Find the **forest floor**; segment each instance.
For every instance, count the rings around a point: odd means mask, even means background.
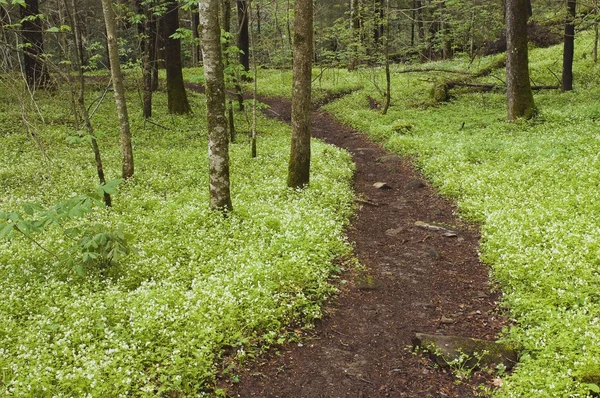
[[[410,161],[391,154],[359,132],[341,124],[326,112],[316,109],[312,116],[312,132],[314,137],[347,150],[352,154],[356,167],[354,183],[359,206],[346,233],[356,256],[367,271],[349,269],[341,278],[349,282],[339,286],[341,292],[324,307],[324,316],[311,331],[305,332],[301,343],[288,343],[277,351],[243,366],[235,383],[227,376],[218,383],[227,391],[227,397],[296,398],[442,397],[473,397],[482,394],[481,386],[491,387],[494,376],[485,371],[459,372],[460,377],[446,369],[440,369],[424,357],[413,352],[411,342],[416,332],[473,337],[494,340],[506,322],[498,310],[499,292],[493,292],[489,282],[487,267],[478,260],[479,231],[476,225],[465,223],[457,217],[454,205],[439,195],[412,165]],[[268,115],[290,123],[291,116],[290,100],[275,98],[258,98],[270,107],[264,111]],[[418,221],[444,226],[456,232],[456,236],[449,237],[414,225]],[[374,183],[386,183],[384,188],[375,188]]]

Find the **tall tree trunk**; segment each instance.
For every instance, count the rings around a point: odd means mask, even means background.
[[[191,22],[192,36],[194,41],[192,47],[192,63],[194,67],[199,66],[201,59],[201,52],[199,42],[199,15],[197,9],[192,8],[191,13]]]
[[[137,24],[139,39],[140,54],[142,62],[142,80],[143,84],[142,88],[143,100],[143,117],[148,120],[152,115],[152,96],[153,92],[152,87],[152,66],[150,54],[151,48],[154,44],[150,37],[151,25],[153,21],[153,16],[148,6],[143,4],[143,0],[135,0],[136,12],[140,15],[144,15],[145,19],[141,20]]]
[[[168,101],[168,109],[171,114],[186,114],[192,112],[188,101],[183,78],[181,54],[181,43],[180,39],[174,39],[170,37],[179,29],[179,17],[178,12],[179,8],[177,0],[168,0],[166,12],[162,18],[164,24],[165,58],[167,87]]]
[[[599,30],[598,21],[595,21],[594,26],[594,34],[593,53],[593,62],[597,64],[598,58],[598,52],[599,34]]]
[[[14,68],[13,67],[11,53],[10,48],[10,44],[9,38],[4,27],[10,23],[10,18],[4,7],[0,5],[0,35],[1,33],[0,42],[3,43],[9,44],[9,45],[1,47],[2,59],[2,70],[6,73]]]
[[[249,60],[250,55],[249,50],[249,38],[248,21],[249,17],[248,10],[248,4],[250,0],[237,0],[237,7],[238,29],[238,47],[241,52],[240,55],[240,62],[246,72],[250,71],[250,65]]]
[[[34,89],[39,88],[44,89],[53,88],[53,84],[44,61],[43,62],[44,51],[43,46],[42,19],[38,17],[39,13],[39,5],[38,0],[25,0],[25,6],[20,7],[20,13],[22,20],[22,33],[24,45],[23,55],[25,76],[28,84]]]
[[[528,65],[528,49],[527,22],[530,15],[528,11],[529,4],[529,0],[506,0],[507,49],[507,62],[506,60],[508,120],[515,120],[519,118],[530,119],[535,115],[536,111],[530,83]]]
[[[143,96],[143,115],[145,119],[149,119],[152,115],[152,100],[154,88],[154,76],[153,72],[156,61],[154,58],[156,54],[156,22],[154,14],[149,9],[144,10],[146,17],[144,24],[145,37],[141,40],[144,44],[144,48],[142,60]]]
[[[161,19],[154,14],[152,14],[152,22],[149,29],[148,33],[149,37],[149,43],[152,43],[149,49],[149,53],[151,65],[152,73],[151,79],[152,91],[157,91],[159,86],[159,77],[158,73],[159,65],[159,56],[161,43],[163,42],[162,37],[162,28]]]
[[[415,34],[416,14],[416,0],[413,0],[412,4],[411,17],[412,21],[411,22],[410,45],[412,47],[414,47],[415,43]]]
[[[376,48],[377,47],[384,35],[385,26],[384,25],[384,0],[374,0],[373,5],[373,9],[374,25],[375,27],[373,31],[373,37]]]
[[[414,3],[414,7],[416,11],[416,20],[418,37],[420,42],[422,42],[423,41],[425,37],[425,33],[423,19],[423,11],[422,0],[415,0]]]
[[[292,128],[291,146],[288,173],[287,186],[294,188],[300,188],[309,185],[310,169],[310,158],[311,152],[310,148],[311,132],[311,79],[313,36],[313,0],[296,0],[295,7],[293,66],[292,118],[291,120]]]
[[[360,0],[350,0],[351,9],[350,22],[352,38],[350,57],[348,65],[348,70],[355,70],[359,62],[359,53],[361,33],[360,32],[361,25],[360,6]]]
[[[83,124],[87,133],[91,138],[91,144],[94,155],[97,175],[101,185],[107,184],[104,172],[102,159],[98,143],[95,137],[95,133],[87,107],[85,103],[85,80],[82,61],[84,58],[83,51],[83,47],[80,29],[76,21],[77,9],[76,0],[71,0],[70,4],[66,4],[65,0],[65,11],[67,12],[70,23],[73,28],[73,35],[76,58],[75,67],[77,71],[78,83],[78,87],[77,94],[73,88],[71,88],[72,100],[78,104],[74,108],[75,129],[79,129],[81,124],[78,115],[78,111],[81,112],[81,116],[83,120]],[[112,200],[110,194],[104,192],[103,197],[104,202],[107,207],[112,207]]]
[[[201,45],[203,54],[207,104],[209,171],[210,208],[227,211],[232,209],[232,205],[230,193],[228,137],[227,130],[227,122],[225,114],[225,88],[220,39],[219,10],[219,0],[200,0],[199,5]]]
[[[122,169],[122,178],[127,179],[133,176],[134,172],[134,164],[130,130],[122,72],[120,67],[119,54],[117,39],[116,16],[112,6],[111,0],[102,0],[102,5],[107,34],[107,38],[111,68],[111,72],[116,106],[119,123],[121,147]]]
[[[573,68],[574,46],[575,27],[574,22],[576,14],[576,0],[567,0],[567,14],[565,22],[563,58],[562,81],[562,91],[571,91],[573,88]]]
[[[386,84],[385,101],[384,106],[382,110],[382,114],[386,115],[391,103],[391,82],[390,61],[389,52],[390,30],[390,7],[389,0],[385,0],[385,17],[383,20],[385,23],[385,33],[383,47],[385,59],[385,68]]]

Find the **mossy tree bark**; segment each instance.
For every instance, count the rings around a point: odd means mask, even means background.
[[[575,26],[574,22],[576,14],[576,0],[567,0],[567,14],[565,22],[563,58],[562,81],[562,91],[569,91],[573,89],[573,68],[574,46]]]
[[[112,6],[111,0],[102,0],[102,5],[107,35],[107,43],[109,54],[111,74],[119,124],[120,132],[122,167],[122,178],[127,179],[133,176],[134,172],[134,162],[132,148],[130,128],[122,73],[119,58],[119,52],[117,40],[116,16]]]
[[[38,0],[26,0],[24,6],[20,7],[20,15],[22,19],[22,34],[24,46],[23,52],[24,70],[27,83],[34,91],[36,88],[45,89],[53,88],[54,86],[49,74],[47,67],[43,61],[44,53],[43,44],[42,21],[39,10],[39,4]]]
[[[188,101],[183,79],[181,53],[181,43],[180,39],[171,38],[172,35],[176,33],[179,28],[179,6],[177,0],[169,0],[166,5],[167,7],[166,11],[162,18],[164,24],[165,58],[167,88],[169,113],[176,114],[186,114],[191,112],[191,108]]]
[[[313,45],[313,5],[312,0],[295,0],[295,12],[293,52],[293,82],[291,123],[292,127],[291,147],[288,171],[288,187],[299,188],[309,185],[310,166],[311,112],[311,76]]]
[[[507,49],[506,58],[508,120],[515,120],[521,118],[530,119],[535,115],[536,111],[534,100],[530,84],[528,65],[528,49],[527,22],[531,11],[529,0],[506,0]]]
[[[201,46],[203,55],[207,103],[209,173],[210,205],[212,209],[228,211],[232,209],[232,205],[230,193],[229,162],[227,123],[225,112],[225,89],[220,37],[219,12],[219,0],[199,0],[199,6]]]

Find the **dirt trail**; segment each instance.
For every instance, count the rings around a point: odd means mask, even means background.
[[[361,134],[339,123],[327,113],[317,110],[313,114],[313,135],[352,153],[357,166],[355,189],[362,201],[348,231],[349,240],[354,243],[356,257],[369,269],[369,275],[354,273],[345,276],[349,281],[338,296],[325,307],[325,316],[303,344],[288,344],[280,349],[279,354],[260,359],[241,370],[240,381],[234,384],[222,380],[221,385],[227,389],[229,397],[294,398],[354,397],[474,397],[479,383],[489,383],[490,375],[476,372],[470,380],[457,383],[457,377],[447,371],[436,369],[425,359],[411,353],[410,344],[415,332],[454,334],[493,340],[503,325],[502,319],[495,313],[497,295],[489,292],[487,268],[479,262],[477,253],[479,234],[476,226],[465,224],[454,215],[455,208],[450,202],[440,197],[407,161],[390,154]],[[266,113],[290,122],[290,102],[286,100],[260,98],[271,107]],[[446,225],[458,232],[456,236],[450,237],[415,226],[416,221]],[[373,183],[385,182],[389,187],[377,190]]]

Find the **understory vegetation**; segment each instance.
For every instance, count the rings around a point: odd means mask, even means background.
[[[174,118],[162,113],[144,124],[134,90],[129,93],[136,165],[136,177],[117,186],[111,209],[93,203],[85,211],[73,210],[61,223],[51,223],[38,233],[34,228],[25,236],[14,229],[0,243],[0,396],[39,397],[81,397],[156,396],[177,392],[191,396],[211,389],[217,371],[224,371],[228,361],[240,362],[262,348],[294,337],[285,332],[284,326],[308,327],[320,314],[321,301],[336,290],[330,283],[341,267],[334,260],[350,253],[342,233],[352,210],[351,159],[348,153],[316,141],[313,145],[314,162],[310,189],[301,191],[286,188],[285,178],[289,148],[289,129],[285,124],[259,118],[258,158],[250,158],[247,115],[237,114],[238,137],[231,147],[233,212],[226,216],[208,209],[207,142],[204,95],[190,95],[195,115]],[[61,91],[38,99],[37,105],[16,96],[4,85],[0,93],[0,184],[3,189],[0,211],[34,224],[32,220],[70,198],[95,192],[98,187],[93,154],[86,140],[73,139],[69,95]],[[130,253],[105,261],[91,250],[84,262],[73,248],[74,242],[69,232],[81,221],[89,225],[101,225],[126,240]],[[112,101],[103,101],[93,118],[109,181],[119,175],[120,163],[117,120]],[[155,94],[156,108],[166,110],[166,94]],[[88,101],[100,99],[102,91],[90,92]],[[83,265],[76,273],[71,264]]]
[[[405,68],[397,67],[392,72],[392,106],[385,116],[381,115],[373,99],[383,101],[372,84],[327,106],[340,120],[366,133],[392,151],[412,156],[426,177],[436,185],[441,193],[455,200],[463,217],[482,224],[481,259],[491,266],[491,274],[503,292],[502,304],[513,323],[503,337],[521,347],[522,355],[515,371],[503,380],[503,385],[494,395],[500,397],[583,397],[600,390],[600,189],[600,136],[598,132],[600,117],[600,83],[598,67],[590,58],[593,36],[581,32],[576,41],[575,92],[561,93],[557,90],[540,91],[535,94],[540,116],[530,121],[506,122],[506,97],[502,88],[488,93],[451,90],[449,102],[437,103],[430,97],[430,91],[437,82],[429,73],[398,73]],[[533,83],[541,85],[556,85],[561,69],[562,46],[531,50],[530,63]],[[475,72],[498,61],[499,55],[471,63],[467,59],[426,64],[420,68],[466,70]],[[472,81],[502,85],[505,72],[501,66],[489,75]],[[436,73],[436,79],[452,79],[463,75]]]

